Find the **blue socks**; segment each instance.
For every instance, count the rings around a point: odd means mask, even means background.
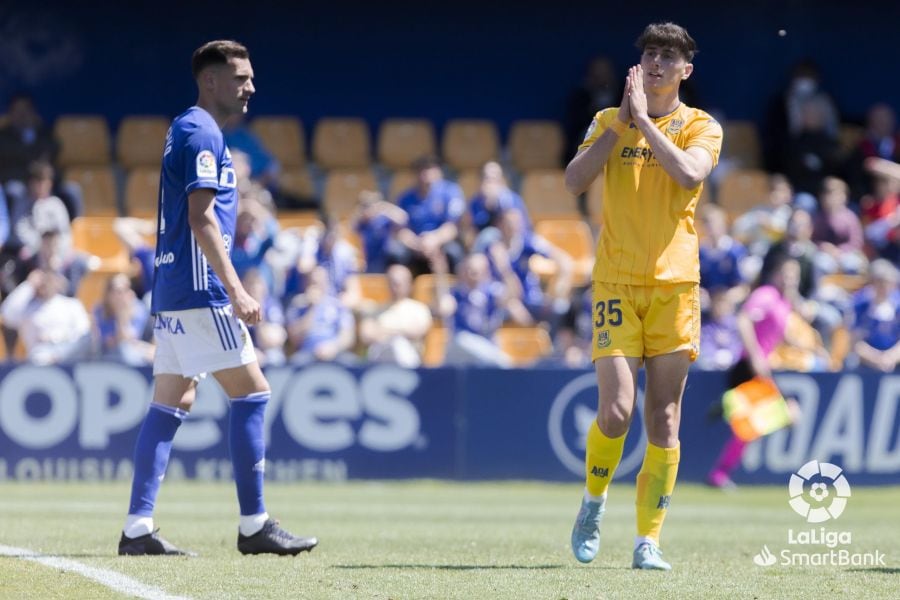
[[[231,399],[229,437],[229,445],[241,516],[259,515],[266,512],[263,500],[263,484],[265,464],[264,415],[266,406],[271,394],[267,391]]]
[[[174,407],[152,403],[142,426],[135,446],[134,459],[134,473],[129,511],[129,515],[152,516],[156,498],[168,463],[173,439],[178,428],[188,413]]]

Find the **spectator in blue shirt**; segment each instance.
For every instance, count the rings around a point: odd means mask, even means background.
[[[260,304],[261,318],[257,323],[248,327],[258,359],[262,366],[278,366],[284,364],[286,360],[284,349],[287,338],[287,333],[285,327],[285,315],[280,302],[271,295],[266,281],[258,269],[250,269],[242,276],[242,283],[249,294]]]
[[[265,259],[266,254],[274,245],[276,236],[278,232],[278,222],[253,196],[243,196],[240,200],[232,251],[232,261],[239,277],[243,277],[246,272],[251,269],[257,269],[263,277],[270,291],[274,290],[274,277],[271,268]]]
[[[93,309],[94,341],[97,354],[102,358],[122,362],[134,366],[142,366],[151,364],[154,356],[154,346],[150,341],[152,337],[149,309],[134,293],[129,277],[123,273],[116,273],[108,279],[101,302]]]
[[[406,265],[416,274],[429,271],[435,259],[440,255],[446,256],[452,269],[462,260],[463,249],[458,240],[460,219],[465,209],[465,200],[461,189],[457,184],[444,179],[442,170],[436,158],[425,157],[416,161],[417,184],[398,198],[397,205],[408,214],[408,224],[397,232],[398,248],[391,261]]]
[[[701,289],[705,291],[703,306],[709,306],[708,293],[721,289],[729,290],[730,300],[736,303],[743,299],[749,291],[741,271],[741,263],[748,256],[745,247],[727,234],[727,223],[724,211],[716,205],[706,204],[701,208],[700,219],[704,235],[701,237],[699,249]]]
[[[519,299],[527,309],[533,319],[547,321],[554,327],[569,308],[572,267],[570,257],[528,228],[520,211],[513,209],[504,212],[497,222],[500,238],[490,245],[488,253],[492,275],[504,284],[511,295]],[[531,258],[539,255],[556,265],[556,275],[550,294],[544,294],[538,274],[531,268]]]
[[[295,351],[291,358],[292,362],[300,364],[312,361],[336,361],[352,363],[355,359],[350,351],[355,342],[355,322],[351,311],[341,303],[338,297],[331,293],[328,273],[323,267],[316,267],[311,271],[306,291],[294,299],[288,309],[286,317],[289,340]]]
[[[437,281],[438,313],[449,322],[451,332],[445,356],[445,363],[449,365],[461,365],[470,364],[486,366],[510,367],[510,358],[502,352],[493,339],[495,334],[508,315],[515,321],[525,324],[532,322],[530,316],[518,298],[509,296],[501,283],[491,279],[489,262],[485,254],[471,254],[464,259],[458,270],[457,283],[452,289],[448,289],[445,277],[445,262],[439,259],[435,262]]]
[[[854,299],[855,322],[853,329],[855,340],[854,350],[862,365],[887,373],[894,372],[900,362],[900,291],[897,284],[900,277],[895,266],[885,259],[876,259],[869,266],[869,285],[859,291]]]
[[[497,162],[491,161],[483,166],[481,174],[481,184],[478,192],[471,198],[468,210],[464,216],[464,238],[468,246],[473,246],[478,251],[482,250],[489,244],[479,238],[479,234],[491,227],[498,228],[500,219],[503,213],[509,210],[515,210],[521,213],[522,220],[526,228],[530,230],[532,226],[527,210],[521,196],[510,189],[501,166]]]
[[[391,245],[396,244],[395,237],[397,231],[408,224],[408,216],[405,211],[395,205],[385,201],[379,192],[364,191],[360,193],[358,205],[350,217],[350,226],[361,238],[366,266],[364,270],[368,273],[385,273],[388,266]]]
[[[329,289],[330,293],[339,296],[343,304],[351,308],[356,306],[362,297],[357,275],[359,262],[355,248],[341,237],[338,223],[328,218],[324,218],[324,229],[313,227],[307,229],[302,238],[299,256],[295,264],[287,273],[285,284],[285,296],[288,300],[296,294],[305,292],[311,272],[317,267],[322,267],[328,276]]]

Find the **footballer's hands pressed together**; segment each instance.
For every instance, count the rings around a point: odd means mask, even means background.
[[[641,65],[635,65],[629,69],[629,73],[626,82],[626,88],[630,87],[630,93],[629,93],[631,117],[637,122],[648,119],[648,113],[647,100],[644,88],[643,78],[644,74]]]

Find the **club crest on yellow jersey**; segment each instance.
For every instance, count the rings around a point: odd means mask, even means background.
[[[680,119],[672,119],[667,128],[666,131],[667,134],[675,135],[680,132],[684,125],[684,120]]]

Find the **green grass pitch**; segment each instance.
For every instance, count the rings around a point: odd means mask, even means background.
[[[200,557],[119,557],[114,555],[129,491],[126,484],[0,483],[0,545],[34,550],[125,575],[170,594],[194,598],[467,598],[568,598],[900,598],[900,488],[856,488],[841,518],[813,527],[789,508],[787,486],[744,487],[732,494],[685,484],[676,489],[663,533],[662,548],[675,569],[669,573],[633,571],[630,566],[634,529],[633,486],[614,483],[602,532],[601,554],[591,565],[581,565],[572,558],[567,541],[580,498],[581,486],[533,483],[356,482],[341,484],[269,485],[266,506],[292,532],[318,535],[320,547],[297,557],[243,557],[236,550],[236,500],[232,486],[169,481],[163,488],[155,518],[162,534],[175,543],[199,553]],[[123,596],[77,574],[12,557],[0,557],[0,598],[119,598]],[[826,545],[788,545],[789,532],[819,532],[823,525],[827,531],[849,531],[853,541],[837,547],[853,553],[884,552],[885,566],[791,566],[781,564],[779,550],[822,554]],[[752,560],[764,545],[780,560],[773,567],[759,567]]]

